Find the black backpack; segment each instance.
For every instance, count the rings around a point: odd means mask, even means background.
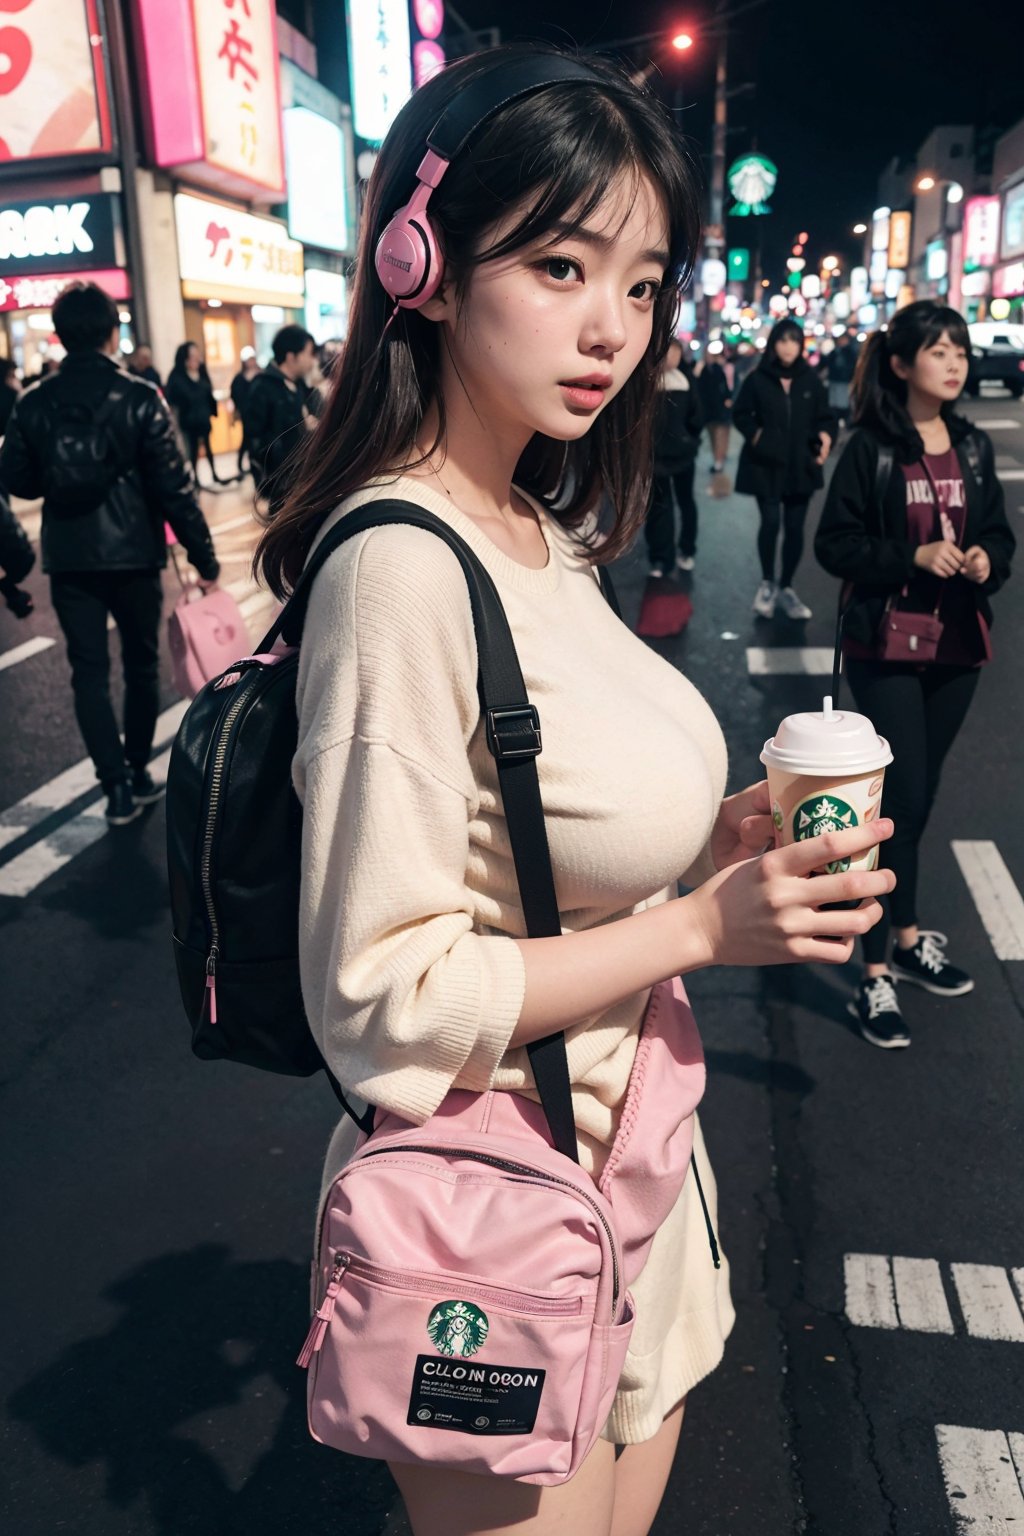
[[[98,509],[128,468],[118,441],[114,419],[124,399],[124,392],[115,388],[99,405],[76,397],[57,382],[51,386],[55,411],[45,455],[44,488],[46,513],[59,518],[85,515]]]
[[[435,533],[454,550],[466,575],[478,645],[478,685],[489,747],[497,761],[501,791],[530,936],[560,933],[535,760],[541,749],[540,720],[528,699],[504,611],[490,576],[469,547],[440,519],[411,503],[388,499],[349,513],[322,540],[296,585],[294,593],[254,656],[240,661],[201,689],[182,720],[172,751],[167,782],[168,855],[174,950],[182,999],[191,1026],[193,1051],[202,1059],[225,1059],[280,1073],[306,1076],[327,1068],[309,1029],[301,995],[298,959],[301,808],[292,786],[291,767],[297,744],[296,687],[299,643],[313,579],[339,545],[367,528],[394,523],[411,524]],[[615,612],[618,608],[608,574],[600,568],[601,587]],[[279,634],[295,649],[277,658],[268,654]],[[345,1103],[339,1085],[328,1071],[336,1095]]]

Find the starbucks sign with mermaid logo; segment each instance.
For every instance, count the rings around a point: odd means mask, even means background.
[[[448,1357],[468,1358],[477,1353],[487,1339],[489,1324],[486,1314],[472,1303],[453,1299],[438,1304],[432,1309],[427,1322],[427,1331],[437,1350]]]
[[[859,826],[859,819],[854,808],[836,795],[821,795],[805,800],[795,808],[793,822],[794,840],[800,842],[831,832],[837,832]],[[825,872],[832,874],[848,872],[852,861],[850,857],[829,862],[825,867]]]

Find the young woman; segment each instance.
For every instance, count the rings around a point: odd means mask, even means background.
[[[217,474],[210,444],[211,421],[217,416],[217,405],[209,376],[198,346],[192,342],[185,342],[177,348],[174,364],[166,385],[165,394],[175,413],[197,481],[199,446],[204,446],[214,483],[224,483]]]
[[[804,331],[794,320],[784,319],[772,329],[760,364],[743,382],[734,408],[734,424],[744,437],[736,483],[737,492],[756,496],[760,519],[758,546],[762,577],[752,605],[755,615],[771,619],[778,608],[790,620],[810,620],[812,613],[793,588],[793,580],[803,552],[805,524],[810,497],[823,483],[822,469],[836,435],[836,423],[822,383],[804,357]],[[778,552],[780,528],[782,532],[781,570]]]
[[[694,384],[693,373],[685,363],[682,344],[673,338],[666,353],[661,374],[654,435],[654,474],[650,509],[644,529],[651,576],[668,577],[676,570],[692,571],[695,563],[698,515],[694,494],[695,465],[703,423],[703,414]],[[676,555],[674,496],[679,506],[681,529]]]
[[[888,915],[864,940],[865,973],[853,1004],[863,1037],[879,1047],[904,1047],[911,1041],[896,998],[895,980],[908,981],[940,996],[956,997],[973,990],[972,978],[946,958],[944,936],[918,927],[918,850],[937,791],[943,762],[966,718],[984,664],[990,657],[991,596],[1008,579],[1015,542],[1006,517],[989,437],[953,411],[967,377],[970,345],[966,324],[956,311],[926,299],[898,311],[887,331],[872,334],[859,357],[852,394],[856,427],[833,474],[814,548],[823,567],[847,583],[844,646],[849,685],[859,707],[889,741],[895,758],[886,774],[882,807],[896,829],[881,858],[897,875]],[[880,634],[886,607],[938,616],[943,627],[936,654],[928,663],[884,659]],[[896,942],[889,960],[890,919]]]
[[[712,457],[712,474],[721,474],[724,470],[728,449],[733,396],[733,366],[723,352],[714,353],[709,350],[697,379],[698,392],[707,428]]]
[[[890,875],[809,878],[823,851],[800,846],[753,858],[772,835],[764,784],[722,800],[727,758],[719,725],[694,688],[614,617],[593,570],[631,544],[644,522],[651,477],[651,423],[658,372],[674,328],[679,289],[698,246],[696,182],[664,110],[606,61],[587,61],[592,75],[505,99],[505,76],[526,59],[560,60],[555,51],[510,47],[471,55],[433,77],[404,106],[380,152],[368,192],[348,339],[336,382],[291,499],[261,541],[262,568],[276,593],[290,587],[322,530],[374,497],[405,497],[444,519],[471,546],[496,583],[545,737],[538,767],[563,929],[562,936],[527,940],[496,773],[479,717],[476,640],[465,580],[455,556],[428,531],[395,525],[358,534],[329,560],[314,585],[302,642],[295,783],[305,811],[299,948],[308,1016],[326,1058],[346,1089],[421,1124],[454,1086],[535,1094],[524,1046],[564,1029],[582,1164],[600,1171],[614,1137],[646,1003],[655,982],[705,965],[844,958],[877,915]],[[416,1535],[644,1536],[654,1518],[673,1458],[687,1389],[719,1359],[732,1314],[726,1290],[713,1276],[692,1179],[687,1180],[633,1289],[639,1318],[604,1436],[569,1483],[545,1488],[414,1465],[392,1465]],[[375,272],[374,249],[388,221],[413,193],[427,135],[456,100],[480,95],[486,75],[493,105],[439,181],[428,208],[444,261],[442,287],[417,310],[396,309]],[[332,1179],[356,1141],[346,1122],[331,1142],[325,1176]],[[868,900],[860,912],[820,912],[820,904],[854,891]],[[880,841],[888,826],[843,834],[851,851]],[[606,495],[615,509],[612,529],[599,542],[594,513]],[[681,873],[696,890],[680,900],[674,892]]]

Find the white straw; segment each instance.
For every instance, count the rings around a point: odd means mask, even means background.
[[[823,703],[823,711],[824,721],[828,722],[832,721],[834,717],[833,704],[833,700],[832,696],[825,696]]]

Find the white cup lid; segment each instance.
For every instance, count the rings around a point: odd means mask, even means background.
[[[832,709],[831,699],[826,699],[823,710],[793,714],[782,720],[775,735],[765,743],[759,760],[789,773],[824,776],[869,773],[886,766],[894,760],[888,742],[878,734],[868,718],[856,712]]]

